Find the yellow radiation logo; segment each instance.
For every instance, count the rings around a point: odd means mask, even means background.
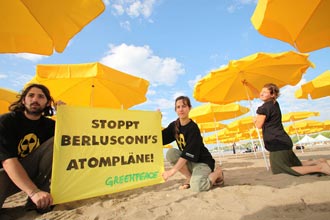
[[[21,157],[25,157],[40,145],[39,140],[35,134],[31,133],[29,134],[27,134],[20,142],[18,148],[18,155]]]
[[[186,144],[184,137],[184,135],[180,133],[178,138],[177,141],[178,147],[179,147],[181,151],[185,148]]]

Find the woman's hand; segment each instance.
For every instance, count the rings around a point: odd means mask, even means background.
[[[163,172],[162,176],[165,181],[166,181],[172,176],[176,173],[175,172],[173,169],[169,169],[171,170],[165,171]]]

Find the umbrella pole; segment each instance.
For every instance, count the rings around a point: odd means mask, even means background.
[[[250,135],[251,147],[253,150],[255,157],[256,158],[257,158],[256,149],[255,149],[253,140],[251,134],[248,135]]]
[[[300,138],[297,131],[296,127],[294,126],[294,122],[292,119],[291,121],[294,127],[298,140],[298,142],[300,142]],[[303,148],[301,145],[301,152],[304,153]]]
[[[260,144],[264,160],[266,167],[267,170],[269,170],[269,166],[268,161],[266,157],[264,144],[262,140],[261,139],[260,132],[259,134],[259,129],[255,126],[254,126],[257,132],[258,137]],[[252,116],[255,117],[255,113],[253,108],[252,103],[249,96],[247,89],[247,87],[246,83],[243,83],[243,85],[245,89],[248,99],[250,105],[250,109],[252,109]]]
[[[213,127],[215,127],[215,131],[217,143],[218,152],[219,162],[220,166],[222,163],[220,153],[220,148],[219,144],[218,135],[216,131],[216,121],[217,123],[216,118],[214,114],[214,122],[215,126]],[[222,152],[222,156],[225,156],[223,154],[223,150]]]

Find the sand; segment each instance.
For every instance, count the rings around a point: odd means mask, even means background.
[[[188,219],[246,220],[268,220],[305,219],[330,220],[330,176],[309,175],[300,177],[296,177],[284,174],[273,175],[266,167],[261,152],[256,153],[249,153],[230,155],[225,155],[220,157],[225,177],[225,187],[215,187],[209,191],[198,193],[187,190],[177,189],[184,180],[182,175],[178,173],[167,182],[147,187],[99,197],[57,205],[51,212],[44,214],[39,214],[34,211],[27,212],[22,209],[26,199],[25,194],[20,193],[8,198],[0,214],[0,220],[13,219],[25,220],[36,219],[98,220],[109,219],[123,220],[128,219],[152,219],[156,220],[169,219]],[[299,158],[303,160],[313,158],[325,158],[330,161],[330,145],[326,146],[316,146],[306,149],[303,153],[299,150],[295,151]]]

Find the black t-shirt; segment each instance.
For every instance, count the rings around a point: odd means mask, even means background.
[[[282,124],[282,117],[280,107],[277,101],[274,103],[273,101],[270,101],[266,102],[261,106],[257,109],[257,114],[266,116],[265,121],[262,127],[263,139],[265,144],[265,148],[269,151],[289,150],[292,149],[293,145],[292,141],[288,134],[285,131]]]
[[[215,162],[211,154],[205,146],[203,142],[201,134],[199,129],[196,123],[191,120],[187,125],[183,126],[179,125],[179,138],[175,140],[175,121],[171,122],[168,127],[162,130],[162,135],[163,145],[165,145],[175,141],[182,152],[181,157],[192,162],[203,163],[207,164],[213,172]]]
[[[25,157],[45,141],[54,136],[55,126],[55,121],[49,118],[42,117],[38,120],[31,120],[25,117],[25,115],[21,112],[10,112],[0,116],[0,161],[10,158],[15,158],[13,157],[21,158]],[[2,167],[1,164],[0,162],[0,167]]]

